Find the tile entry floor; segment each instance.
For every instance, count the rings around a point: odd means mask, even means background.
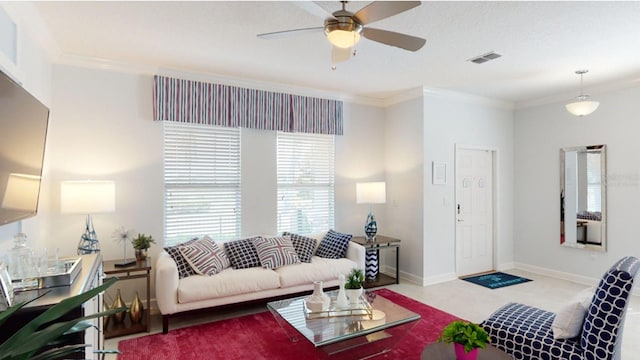
[[[461,318],[478,323],[486,318],[499,307],[509,302],[518,302],[555,312],[559,310],[578,293],[589,286],[513,269],[505,272],[535,280],[534,281],[493,290],[482,287],[462,280],[454,280],[439,284],[423,287],[405,282],[395,285],[388,286],[389,289],[455,315]],[[632,296],[628,309],[624,328],[622,348],[622,360],[632,360],[640,351],[640,342],[637,337],[640,332],[640,296]],[[267,310],[265,304],[258,304],[252,306],[216,311],[209,315],[182,316],[170,320],[170,330],[244,315]],[[116,349],[118,341],[129,338],[148,335],[145,332],[124,337],[109,339],[105,341],[105,349]],[[162,329],[160,315],[152,316],[151,334],[161,333]],[[107,355],[105,359],[116,359],[116,355]]]

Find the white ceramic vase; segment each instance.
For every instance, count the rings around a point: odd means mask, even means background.
[[[324,293],[322,285],[322,281],[314,281],[314,291],[312,295],[306,299],[306,304],[308,309],[313,312],[328,311],[330,304],[330,300],[329,296]]]
[[[345,309],[348,307],[349,303],[346,294],[344,286],[345,284],[345,278],[344,274],[340,274],[338,278],[339,282],[339,291],[336,300],[335,305],[337,309]]]

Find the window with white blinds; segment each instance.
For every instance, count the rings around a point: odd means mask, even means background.
[[[601,153],[586,153],[587,165],[587,210],[591,212],[601,212]]]
[[[286,231],[303,234],[307,234],[326,230],[334,227],[334,207],[335,201],[334,190],[335,136],[303,133],[292,133],[278,132],[277,139],[277,180],[278,184],[277,195],[277,228],[278,232]]]
[[[164,122],[164,179],[165,193],[164,206],[165,228],[165,245],[171,245],[196,237],[207,235],[216,240],[226,240],[236,238],[240,235],[241,223],[240,212],[241,206],[240,137],[240,128],[233,128],[168,122]]]

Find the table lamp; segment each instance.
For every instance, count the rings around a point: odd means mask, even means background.
[[[373,204],[384,204],[386,201],[386,186],[385,182],[365,182],[363,183],[356,183],[356,200],[357,204],[369,204],[370,206],[369,213],[364,228],[365,233],[368,241],[375,241],[375,236],[377,232],[377,223],[373,214],[372,207]]]
[[[93,226],[91,214],[109,212],[115,211],[115,183],[112,181],[63,181],[61,184],[61,212],[71,214],[87,214],[84,234],[80,238],[77,251],[79,255],[99,252],[100,248],[97,236]]]

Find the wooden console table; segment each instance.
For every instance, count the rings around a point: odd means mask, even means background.
[[[132,324],[129,316],[125,316],[124,322],[116,324],[114,321],[109,321],[107,325],[104,329],[104,338],[106,339],[145,331],[150,332],[150,284],[151,258],[147,256],[146,260],[138,261],[130,266],[122,267],[117,267],[114,265],[122,260],[112,260],[104,262],[104,266],[105,280],[115,276],[119,281],[142,278],[146,279],[146,306],[143,318],[141,322],[136,324]]]
[[[366,251],[370,251],[375,250],[378,254],[379,259],[379,252],[383,250],[396,249],[396,271],[395,278],[379,272],[377,277],[374,279],[366,279],[364,287],[367,288],[377,287],[392,284],[399,284],[399,252],[401,240],[381,235],[377,235],[374,241],[369,241],[364,237],[353,237],[351,241],[363,246]]]

